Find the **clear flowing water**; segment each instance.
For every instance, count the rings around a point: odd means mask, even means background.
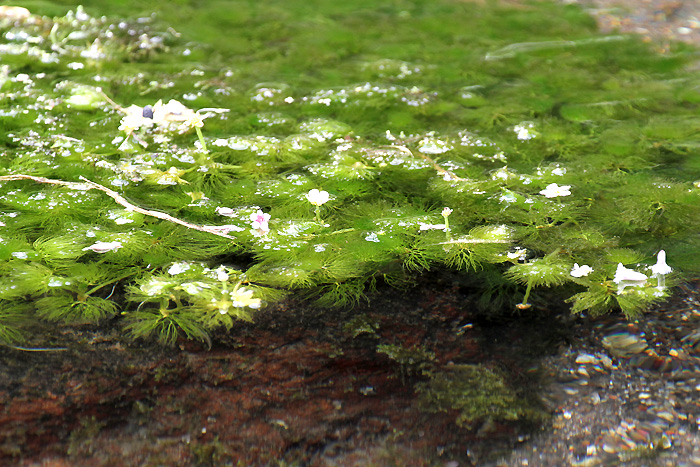
[[[251,1],[100,2],[22,2],[23,9],[1,11],[0,74],[0,237],[0,341],[16,346],[37,333],[35,324],[100,322],[116,317],[128,335],[172,344],[184,337],[212,345],[212,333],[254,319],[258,309],[290,293],[323,305],[346,306],[362,300],[378,282],[405,286],[436,269],[458,270],[470,288],[483,295],[482,308],[493,311],[547,307],[538,289],[557,286],[576,312],[598,314],[619,309],[633,317],[667,296],[682,274],[697,274],[700,180],[697,134],[700,83],[692,69],[698,53],[687,45],[676,45],[660,56],[636,37],[598,35],[593,20],[576,6],[543,2],[387,1]],[[464,410],[460,419],[467,426],[484,412]],[[498,417],[517,418],[527,409],[508,407]],[[399,364],[406,348],[383,347]]]

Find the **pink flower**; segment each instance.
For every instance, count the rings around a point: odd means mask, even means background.
[[[270,231],[268,223],[271,217],[269,213],[263,213],[260,209],[256,213],[251,214],[250,218],[252,222],[251,225],[253,229],[257,230],[261,233],[265,234]]]

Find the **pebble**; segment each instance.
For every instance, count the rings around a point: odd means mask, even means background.
[[[699,293],[694,291],[647,312],[638,322],[630,323],[621,316],[605,316],[597,323],[583,324],[579,335],[586,335],[586,341],[566,355],[561,355],[555,367],[556,376],[549,399],[558,405],[560,415],[553,424],[554,429],[581,444],[579,450],[569,445],[569,457],[565,463],[541,463],[537,465],[569,465],[579,467],[601,467],[611,465],[624,465],[629,467],[666,466],[671,467],[700,466],[700,321],[695,305],[687,307],[680,302]],[[541,459],[546,446],[537,446],[536,438],[529,453],[537,452]]]

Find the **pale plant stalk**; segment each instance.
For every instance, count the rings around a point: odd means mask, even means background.
[[[203,150],[208,153],[208,149],[205,141],[200,127],[196,126],[195,125],[195,130],[197,134],[199,141],[202,146]]]
[[[229,239],[235,239],[235,237],[225,234],[217,226],[205,226],[191,223],[174,217],[162,212],[144,209],[133,204],[128,201],[120,194],[102,185],[91,181],[86,178],[81,176],[82,183],[47,178],[22,174],[15,174],[11,175],[0,176],[0,181],[31,180],[36,182],[64,186],[83,191],[90,189],[96,189],[105,193],[128,210],[142,214],[146,216],[153,217],[180,225],[190,229],[196,230],[212,234]]]

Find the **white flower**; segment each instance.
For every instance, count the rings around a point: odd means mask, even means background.
[[[568,196],[571,194],[570,190],[571,186],[568,185],[560,186],[554,183],[548,185],[545,189],[539,192],[540,194],[546,196],[544,197],[551,198],[564,196]]]
[[[225,298],[218,300],[212,297],[210,307],[219,311],[220,314],[227,314],[232,304],[232,302]]]
[[[151,119],[157,124],[164,124],[168,122],[183,122],[191,119],[195,112],[176,100],[172,99],[167,104],[163,104],[161,100],[157,101],[151,108]]]
[[[189,118],[185,121],[185,125],[194,128],[196,127],[201,128],[204,126],[203,117],[197,112],[193,112],[195,113],[190,114]]]
[[[221,314],[227,314],[232,306],[240,308],[247,307],[254,309],[257,309],[261,307],[262,302],[260,298],[253,298],[254,291],[243,287],[227,293],[225,291],[223,295],[219,300],[212,297],[210,307],[217,310]]]
[[[312,204],[316,206],[320,206],[324,204],[328,201],[330,196],[328,192],[316,189],[311,189],[306,195],[307,200]]]
[[[448,207],[444,207],[442,211],[442,216],[445,217],[449,216],[453,211],[453,210]]]
[[[592,272],[595,271],[590,266],[586,265],[579,266],[576,262],[570,273],[571,276],[578,278],[582,277],[587,276]]]
[[[252,222],[251,224],[252,228],[256,230],[261,231],[261,233],[265,233],[269,232],[269,228],[268,223],[271,217],[271,215],[267,213],[263,213],[260,209],[256,213],[251,214],[250,218]]]
[[[224,216],[231,217],[235,215],[235,211],[233,209],[226,207],[217,207],[216,210],[215,210],[217,214]]]
[[[668,274],[672,272],[672,268],[666,264],[666,254],[664,250],[660,250],[657,256],[657,263],[651,267],[651,270],[654,275],[663,275]]]
[[[225,267],[223,266],[218,267],[215,271],[217,275],[217,280],[223,282],[228,281],[229,279],[229,275],[226,271]]]
[[[619,262],[613,281],[618,285],[618,294],[622,293],[627,286],[643,286],[646,282],[648,278],[645,274],[626,268]]]
[[[230,293],[232,301],[232,306],[237,307],[248,307],[254,309],[260,308],[261,304],[261,298],[253,298],[254,291],[250,289],[240,288]]]
[[[83,249],[83,251],[90,250],[97,253],[105,253],[111,251],[116,251],[122,247],[122,243],[118,241],[108,242],[104,242],[98,241],[92,245]]]
[[[147,127],[153,125],[153,121],[151,119],[145,118],[141,116],[129,114],[122,118],[118,129],[125,132],[128,136],[143,126]]]
[[[534,124],[527,122],[522,122],[521,124],[514,126],[513,131],[517,134],[517,138],[523,141],[533,139],[538,135],[534,132],[529,131],[534,128]]]
[[[191,265],[185,262],[178,262],[180,263],[175,263],[169,268],[167,272],[172,275],[176,275],[186,271],[190,269]]]
[[[23,7],[15,6],[2,6],[0,11],[2,18],[7,19],[12,21],[25,20],[31,17],[31,14],[29,10]]]
[[[665,275],[671,273],[672,269],[666,263],[666,255],[665,250],[660,250],[657,256],[657,263],[650,268],[657,280],[657,288],[659,293],[661,293],[665,287]]]
[[[645,282],[648,278],[645,274],[626,268],[620,262],[617,267],[616,273],[614,277],[613,282],[618,283],[624,281],[628,281]]]

